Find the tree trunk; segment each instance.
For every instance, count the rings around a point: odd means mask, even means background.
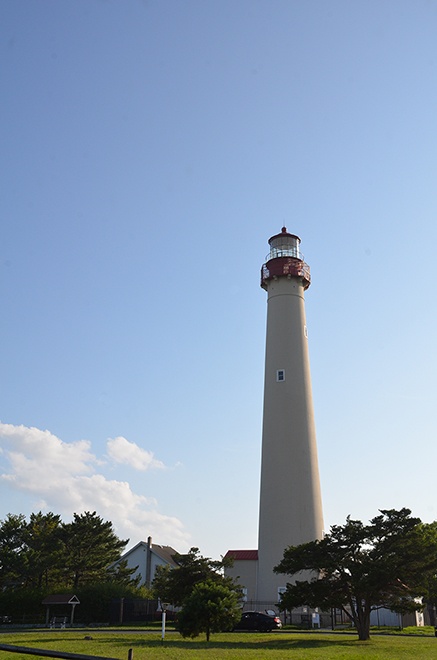
[[[370,639],[370,631],[368,625],[367,627],[363,624],[360,623],[357,627],[358,636],[360,641],[366,641]]]
[[[370,639],[370,611],[367,611],[367,607],[358,612],[358,615],[356,620],[356,624],[359,640],[366,641]]]

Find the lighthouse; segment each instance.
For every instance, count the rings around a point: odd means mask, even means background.
[[[285,585],[285,576],[275,574],[272,569],[281,561],[285,548],[322,538],[323,530],[323,518],[311,381],[304,295],[311,283],[310,270],[300,250],[300,238],[283,227],[280,233],[269,238],[270,251],[261,270],[261,286],[267,293],[267,316],[261,472],[256,600],[260,603],[276,603]]]

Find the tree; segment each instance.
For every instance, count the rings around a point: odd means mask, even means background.
[[[24,553],[26,568],[26,583],[37,587],[38,589],[52,587],[59,581],[60,575],[62,546],[60,536],[61,520],[60,516],[51,512],[44,514],[40,512],[31,514],[29,522],[26,526],[25,537],[26,547]]]
[[[236,589],[234,582],[231,578],[223,576],[223,568],[229,565],[229,560],[225,559],[215,561],[201,556],[198,548],[193,547],[187,554],[175,553],[172,558],[178,566],[172,567],[168,565],[164,567],[159,566],[152,586],[155,594],[163,602],[168,602],[180,607],[191,593],[196,584],[209,581]]]
[[[8,587],[14,587],[22,584],[25,571],[25,565],[24,554],[26,546],[26,521],[24,515],[8,514],[4,521],[0,521],[0,589],[4,589]]]
[[[138,573],[135,577],[134,573],[138,570],[138,565],[132,568],[128,566],[127,560],[119,560],[115,563],[107,568],[105,582],[118,584],[137,589],[138,590],[137,597],[140,592],[144,594],[149,594],[146,598],[150,597],[150,588],[148,590],[144,585],[140,588],[140,583],[142,579],[141,573]]]
[[[423,524],[420,519],[411,517],[411,511],[405,508],[400,510],[381,510],[380,515],[372,519],[368,525],[348,517],[344,526],[333,526],[328,534],[321,540],[287,548],[279,565],[274,568],[275,572],[299,577],[300,571],[310,571],[309,578],[288,585],[281,599],[281,609],[291,609],[303,605],[325,609],[339,608],[351,619],[356,627],[360,640],[367,640],[370,636],[370,612],[383,606],[398,612],[415,611],[418,606],[414,599],[426,596],[430,577],[437,573],[437,523]]]
[[[128,542],[120,540],[114,533],[111,522],[105,522],[95,513],[74,514],[73,522],[66,524],[61,522],[60,516],[51,512],[45,514],[39,512],[31,514],[28,524],[24,515],[9,514],[0,524],[0,589],[13,588],[22,588],[40,590],[46,592],[50,589],[77,587],[84,582],[112,582],[129,586],[136,586],[137,580],[131,576],[137,570],[128,568],[126,562],[118,562],[121,552]]]
[[[239,605],[239,595],[235,589],[212,580],[198,583],[194,586],[190,594],[185,600],[182,608],[178,615],[178,628],[183,637],[197,637],[201,632],[205,632],[207,642],[209,642],[211,633],[232,629],[241,618],[241,609]]]
[[[128,541],[120,540],[116,535],[110,521],[105,521],[95,512],[86,512],[82,514],[75,514],[72,523],[63,524],[60,536],[64,547],[64,566],[67,584],[75,589],[84,582],[90,583],[105,582],[108,578],[108,571],[119,558]],[[111,571],[110,576],[112,580],[116,577],[118,571]],[[120,575],[125,579],[127,570],[121,570]]]
[[[437,618],[436,614],[437,604],[437,572],[429,577],[428,582],[427,595],[426,602],[431,626],[437,626]]]

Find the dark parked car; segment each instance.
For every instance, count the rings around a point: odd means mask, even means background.
[[[242,614],[240,622],[235,626],[234,630],[255,630],[265,632],[270,632],[270,631],[282,628],[282,624],[280,618],[276,616],[272,616],[263,612],[255,611],[247,611]]]

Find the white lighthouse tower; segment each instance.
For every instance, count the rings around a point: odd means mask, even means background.
[[[308,337],[305,314],[304,293],[310,284],[310,271],[300,251],[300,237],[289,233],[284,226],[281,232],[269,239],[270,251],[261,270],[261,285],[268,295],[262,448],[257,584],[256,599],[259,603],[277,603],[281,588],[285,586],[286,577],[273,573],[273,567],[279,563],[286,547],[322,538],[323,520],[308,348]]]

